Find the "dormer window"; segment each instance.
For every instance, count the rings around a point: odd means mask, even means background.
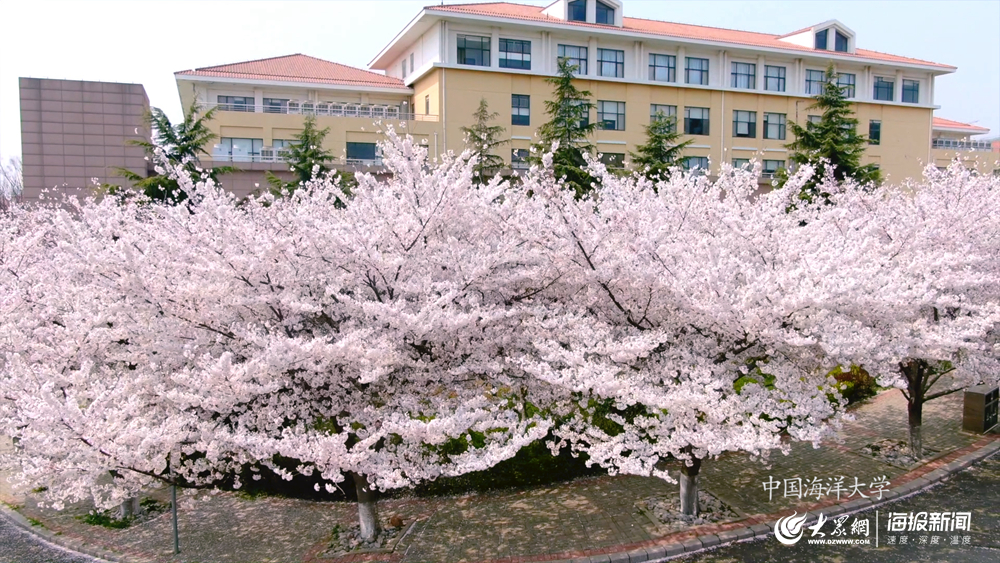
[[[596,3],[596,23],[602,24],[615,25],[615,13],[614,8],[611,7],[598,0]]]
[[[828,33],[829,29],[825,29],[820,31],[815,34],[815,49],[820,50],[826,50],[827,48]]]
[[[586,22],[586,14],[587,0],[575,0],[568,2],[567,19],[570,21],[575,21]]]
[[[848,37],[838,31],[835,34],[835,51],[840,52],[848,52]]]

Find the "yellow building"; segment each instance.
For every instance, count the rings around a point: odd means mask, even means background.
[[[219,137],[212,160],[250,162],[245,168],[280,168],[281,149],[301,127],[302,114],[315,114],[320,126],[332,128],[326,143],[344,166],[379,164],[375,120],[405,128],[436,154],[465,148],[461,127],[469,125],[481,98],[501,114],[512,143],[501,156],[514,168],[522,167],[537,127],[546,120],[544,101],[551,98],[552,86],[544,81],[555,73],[559,57],[578,65],[579,89],[590,90],[596,107],[591,116],[601,127],[591,140],[608,162],[621,162],[645,140],[644,127],[658,111],[675,116],[684,140],[691,140],[685,165],[717,172],[720,161],[740,164],[756,157],[769,172],[787,164],[788,122],[804,123],[811,117],[811,97],[820,91],[825,67],[832,62],[847,96],[854,101],[860,132],[872,139],[864,160],[878,165],[889,182],[919,175],[925,164],[945,158],[932,145],[935,77],[954,72],[956,67],[861,49],[854,31],[835,19],[781,36],[625,17],[622,0],[559,0],[545,8],[507,3],[427,6],[370,62],[371,72],[299,55],[177,72],[175,76],[184,107],[193,101],[221,108],[211,126]]]

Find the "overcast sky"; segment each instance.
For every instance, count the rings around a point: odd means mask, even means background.
[[[20,155],[18,76],[136,83],[143,84],[153,106],[163,108],[173,120],[182,117],[174,71],[295,53],[302,53],[362,68],[425,6],[439,2],[382,0],[306,2],[229,1],[86,1],[4,0],[0,9],[4,25],[0,35],[0,156]],[[1000,134],[1000,0],[958,1],[845,1],[833,2],[624,0],[625,16],[780,34],[836,18],[856,32],[858,47],[958,66],[958,72],[938,78],[935,89],[938,116],[988,127],[992,138]],[[551,2],[521,1],[526,4],[545,5]]]

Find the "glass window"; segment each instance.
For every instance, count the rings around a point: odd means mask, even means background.
[[[682,162],[684,170],[699,170],[703,172],[707,171],[709,165],[707,157],[695,156],[691,156],[684,158]]]
[[[686,69],[685,81],[689,84],[693,84],[708,85],[709,59],[686,57]]]
[[[749,167],[750,159],[734,158],[732,161],[732,166],[735,168],[741,168],[745,166]]]
[[[732,62],[731,87],[735,88],[752,89],[756,89],[756,65],[749,63]]]
[[[216,98],[220,111],[230,111],[253,112],[254,110],[255,101],[253,97],[233,96],[221,96],[221,95]]]
[[[584,114],[580,122],[580,127],[587,127],[589,124],[589,108]],[[587,100],[571,100],[570,103],[577,106],[589,104]]]
[[[664,119],[669,120],[670,124],[669,130],[672,132],[676,131],[677,106],[673,105],[651,104],[650,109],[650,123],[651,123],[659,119]]]
[[[425,109],[425,115],[430,115],[430,99],[429,95],[425,95],[425,101],[424,99],[425,105],[424,103]]]
[[[837,31],[835,34],[835,51],[840,52],[848,52],[848,37]]]
[[[267,98],[263,98],[263,113],[287,113],[287,109],[288,99]]]
[[[821,116],[817,115],[808,115],[807,118],[807,123],[810,124],[817,124],[821,122],[822,118]]]
[[[772,176],[780,169],[785,168],[785,160],[763,160],[763,164],[762,171],[764,176]]]
[[[614,77],[624,78],[624,50],[602,49],[599,48],[597,53],[598,71],[599,76]]]
[[[676,57],[671,55],[651,54],[649,56],[649,80],[669,82],[676,82]]]
[[[346,142],[346,158],[349,160],[377,160],[377,148],[376,143],[350,142]]]
[[[272,139],[272,145],[274,149],[283,149],[299,143],[299,140],[294,140]]]
[[[786,114],[774,113],[765,113],[764,118],[764,139],[786,140]]]
[[[568,10],[567,17],[569,21],[575,21],[586,22],[586,0],[575,0],[568,3]]]
[[[412,73],[415,69],[414,60],[414,53],[409,54],[409,62],[410,70]]]
[[[830,30],[823,30],[815,33],[815,49],[825,50],[827,49],[828,31]]]
[[[512,94],[512,125],[526,126],[530,125],[530,95],[524,95]]]
[[[709,108],[685,107],[684,128],[685,134],[692,135],[709,135],[710,126],[709,119]]]
[[[909,103],[919,103],[919,88],[920,84],[919,81],[903,79],[902,84],[902,102]]]
[[[737,137],[756,138],[756,112],[738,110],[734,110],[733,115],[733,136]]]
[[[870,145],[880,145],[881,127],[881,120],[870,120],[869,127],[868,137],[868,141]]]
[[[615,15],[614,8],[610,7],[599,0],[596,3],[596,23],[602,24],[615,25]]]
[[[873,96],[875,100],[888,101],[892,101],[894,94],[894,80],[881,77],[875,77]]]
[[[786,68],[782,66],[775,66],[765,65],[765,90],[771,91],[784,92],[786,88]]]
[[[513,148],[511,154],[511,169],[526,169],[530,168],[530,164],[528,160],[530,155],[530,149],[523,149]]]
[[[856,77],[854,74],[846,73],[839,73],[837,79],[837,83],[846,98],[854,98],[856,94]]]
[[[402,62],[402,78],[405,78],[407,75],[407,61],[405,58]]]
[[[619,169],[624,168],[624,153],[601,153],[600,158],[600,162],[610,169]]]
[[[587,61],[588,57],[588,48],[579,46],[565,45],[560,44],[558,47],[558,59],[565,59],[569,64],[577,66],[578,71],[574,74],[581,75],[588,75]]]
[[[230,161],[239,162],[251,162],[259,160],[260,152],[263,147],[263,139],[237,138],[230,138],[222,137],[220,141],[221,154],[228,156]]]
[[[597,101],[597,111],[598,127],[605,130],[625,130],[625,102],[611,101]]]
[[[807,95],[820,95],[823,91],[825,80],[825,72],[820,70],[806,70],[806,82],[805,86]]]
[[[527,41],[506,39],[499,39],[499,66],[502,68],[509,68],[531,70],[531,42]]]
[[[475,36],[469,35],[458,35],[458,64],[489,67],[491,65],[490,58],[490,37]]]

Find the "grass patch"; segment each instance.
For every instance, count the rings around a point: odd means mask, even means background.
[[[40,521],[34,518],[30,517],[26,517],[26,519],[30,524],[31,526],[45,528],[45,525]]]

